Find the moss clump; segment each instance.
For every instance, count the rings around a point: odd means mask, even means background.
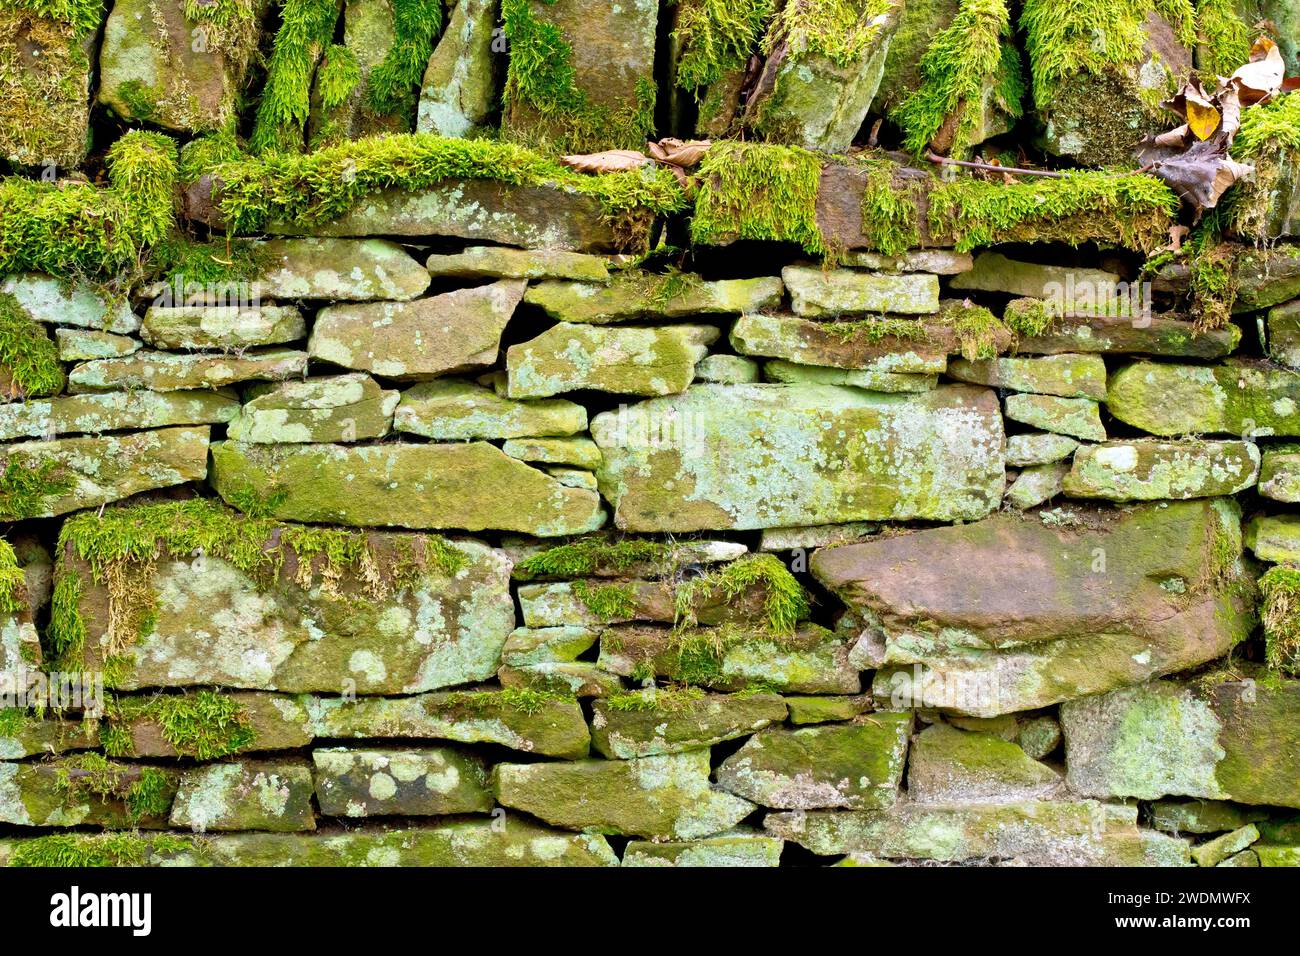
[[[394,40],[384,59],[368,76],[367,102],[378,115],[402,115],[414,109],[416,91],[443,23],[442,0],[391,0],[395,33]]]
[[[252,240],[234,238],[201,242],[177,231],[151,249],[148,270],[152,278],[170,285],[202,285],[210,292],[212,287],[227,283],[253,282],[270,263],[260,244]]]
[[[1273,670],[1292,676],[1300,676],[1300,568],[1279,565],[1271,568],[1262,576],[1259,582],[1264,601],[1263,618],[1266,648],[1266,661]]]
[[[85,38],[96,31],[103,17],[104,5],[101,0],[6,0],[3,6],[15,11],[21,11],[51,20],[69,24],[79,38]]]
[[[889,339],[920,342],[928,340],[928,334],[924,325],[917,320],[896,318],[870,318],[866,319],[838,321],[824,323],[824,330],[845,342],[865,342],[874,344]]]
[[[1006,327],[988,308],[967,303],[947,306],[939,316],[940,323],[952,328],[959,340],[962,357],[968,361],[974,361],[994,358],[999,354],[998,333],[1007,331]]]
[[[1009,116],[1019,118],[1024,90],[1018,52],[1008,40],[1011,34],[1010,19],[1005,0],[963,0],[951,25],[936,37],[920,61],[922,85],[898,107],[894,117],[904,131],[904,146],[918,156],[933,144],[944,154],[960,158],[968,155],[983,124],[986,91],[991,85],[997,107]]]
[[[1049,104],[1059,89],[1069,84],[1081,72],[1100,74],[1141,62],[1147,40],[1143,25],[1148,15],[1154,12],[1162,16],[1171,24],[1179,41],[1190,49],[1196,43],[1195,16],[1191,0],[1025,0],[1020,25],[1025,30],[1035,99],[1040,107]],[[1156,101],[1160,98],[1160,91],[1152,91]]]
[[[1212,77],[1229,76],[1239,67],[1248,61],[1252,42],[1250,26],[1239,16],[1236,0],[1196,0],[1196,25],[1199,44],[1199,64],[1201,71]]]
[[[631,586],[626,584],[609,584],[601,585],[586,581],[575,581],[572,586],[573,593],[596,617],[606,622],[618,619],[626,619],[634,617],[637,609],[636,596]]]
[[[882,27],[881,19],[896,5],[891,0],[788,0],[774,21],[765,44],[765,50],[770,56],[783,42],[787,47],[787,54],[794,62],[808,55],[822,56],[841,67],[852,66],[873,43]]]
[[[672,713],[688,709],[694,704],[705,699],[705,693],[702,689],[688,685],[679,687],[655,687],[635,692],[611,695],[605,699],[605,705],[609,710],[619,712]]]
[[[302,151],[305,143],[305,129],[310,113],[310,96],[312,79],[321,54],[333,37],[340,6],[336,0],[285,0],[282,9],[282,23],[276,34],[250,144],[253,152],[278,151]]]
[[[676,85],[701,97],[707,88],[731,72],[744,69],[752,52],[764,35],[764,30],[776,6],[775,0],[678,0],[674,37],[681,50],[677,63]]]
[[[1046,334],[1055,324],[1059,317],[1052,314],[1044,302],[1036,299],[1017,299],[1008,304],[1003,317],[1003,322],[1010,331],[1017,336],[1034,337]]]
[[[26,607],[26,586],[24,573],[18,562],[12,544],[0,538],[0,613],[13,614],[20,612]]]
[[[180,756],[206,761],[236,753],[253,746],[256,735],[245,710],[233,697],[214,690],[204,690],[191,694],[163,694],[141,698],[117,698],[105,710],[110,725],[100,732],[103,748],[109,756],[122,757],[135,755],[128,725],[138,721],[146,721],[158,725],[163,737]]]
[[[771,635],[788,635],[794,633],[798,623],[811,612],[807,594],[794,576],[778,558],[770,554],[749,554],[719,568],[681,583],[676,593],[676,615],[678,628],[694,627],[697,622],[697,610],[704,601],[717,598],[732,599],[753,588],[760,589],[764,595],[765,626]]]
[[[157,560],[163,553],[183,556],[199,553],[227,562],[247,574],[270,580],[288,572],[300,587],[335,592],[345,574],[355,575],[367,594],[377,597],[408,587],[433,574],[454,575],[464,564],[466,556],[443,538],[419,534],[410,546],[380,559],[366,532],[287,524],[233,512],[206,498],[106,510],[102,515],[80,514],[65,522],[60,534],[59,555],[70,552],[87,563],[94,581],[107,587],[109,594],[109,621],[105,641],[107,656],[116,656],[151,628],[156,613],[148,583]],[[87,634],[79,612],[80,582],[62,566],[56,581],[49,634],[56,659],[79,663]]]
[[[348,47],[336,44],[330,46],[324,55],[316,77],[316,89],[320,99],[322,121],[312,140],[311,148],[315,149],[347,138],[340,122],[333,115],[346,104],[361,79],[360,65],[354,53]]]
[[[55,343],[49,338],[43,326],[24,311],[14,297],[7,293],[0,293],[0,373],[7,373],[9,397],[35,398],[58,394],[64,386],[64,376]]]
[[[799,148],[738,142],[716,142],[706,153],[699,170],[700,188],[691,225],[692,240],[699,244],[720,245],[740,238],[796,243],[811,254],[823,254],[828,250],[817,222],[817,197],[823,161],[819,155]]]
[[[218,164],[210,170],[221,182],[217,201],[226,224],[235,232],[256,232],[273,220],[306,227],[326,223],[344,214],[366,196],[390,187],[415,191],[430,188],[450,179],[483,179],[524,186],[556,186],[596,197],[612,220],[639,213],[664,214],[685,208],[687,198],[673,175],[666,170],[592,176],[579,174],[519,145],[483,140],[450,139],[421,133],[370,138],[343,143],[305,155],[275,155]]]
[[[146,865],[154,855],[172,855],[194,850],[194,839],[166,834],[158,834],[145,837],[136,832],[109,832],[97,834],[61,833],[18,841],[7,865],[14,867],[134,867]]]
[[[119,800],[124,801],[129,818],[134,821],[165,816],[170,809],[176,788],[171,776],[163,770],[153,767],[135,768],[113,762],[96,753],[87,753],[63,760],[58,771],[58,788],[72,798],[94,797],[102,801]]]
[[[1187,245],[1194,331],[1198,333],[1227,327],[1231,322],[1238,291],[1235,263],[1237,253],[1233,246],[1222,241],[1222,213],[1216,210],[1197,225]]]
[[[28,715],[26,711],[17,707],[0,708],[0,738],[14,738],[24,731],[28,723]]]
[[[629,538],[613,542],[599,536],[580,539],[548,549],[525,559],[518,564],[517,570],[527,575],[554,577],[576,577],[594,574],[598,571],[621,573],[638,564],[668,565],[673,558],[673,547],[660,542]]]
[[[455,692],[451,695],[450,702],[453,706],[463,707],[471,710],[495,709],[499,707],[506,707],[531,716],[539,713],[551,703],[573,701],[574,697],[527,687],[507,687],[500,690]]]
[[[1269,103],[1244,110],[1241,115],[1241,127],[1232,147],[1232,156],[1244,160],[1257,159],[1270,153],[1288,150],[1300,150],[1300,93],[1290,93]]]
[[[861,202],[862,235],[867,248],[890,256],[899,255],[922,244],[917,219],[917,210],[924,194],[924,182],[916,178],[909,178],[899,181],[896,177],[898,166],[891,162],[873,159],[860,161],[867,171]]]
[[[545,129],[528,131],[526,139],[559,152],[587,152],[600,149],[641,147],[654,128],[656,86],[648,79],[639,80],[635,87],[635,106],[615,110],[592,102],[585,91],[577,86],[573,48],[557,26],[534,17],[531,0],[502,0],[501,13],[505,34],[510,43],[510,56],[503,100],[508,111],[514,102],[532,108],[543,118]],[[551,5],[557,0],[539,0]]]
[[[64,476],[59,466],[51,460],[37,461],[11,455],[6,463],[4,472],[0,474],[0,521],[15,521],[42,515],[47,510],[48,499],[60,497],[72,489],[72,480]]]
[[[51,183],[10,176],[0,181],[0,273],[33,271],[62,276],[79,273],[87,275],[129,273],[136,267],[143,251],[167,235],[175,219],[173,196],[177,175],[177,151],[173,140],[160,134],[132,130],[114,143],[106,157],[110,187],[105,189],[78,182]]]
[[[1168,243],[1168,230],[1179,208],[1179,199],[1163,182],[1146,175],[1085,171],[1054,178],[1041,178],[1008,184],[965,178],[938,185],[930,193],[929,223],[934,235],[951,235],[959,252],[999,243],[1061,241],[1076,245],[1093,240],[1148,252]]]
[[[6,92],[0,100],[0,156],[27,167],[51,162],[60,166],[76,166],[84,157],[88,144],[89,95],[88,82],[91,64],[86,48],[88,36],[94,33],[104,9],[96,4],[93,10],[71,7],[65,11],[72,19],[52,18],[33,11],[32,7],[54,5],[7,3],[0,7],[0,81]],[[39,50],[39,58],[34,61],[31,50]]]

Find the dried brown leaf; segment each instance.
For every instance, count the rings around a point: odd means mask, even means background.
[[[610,150],[599,153],[561,156],[559,162],[563,165],[581,172],[598,174],[605,173],[635,171],[650,162],[650,158],[636,150]]]

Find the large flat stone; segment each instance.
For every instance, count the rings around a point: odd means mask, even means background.
[[[648,689],[593,703],[593,744],[597,752],[607,757],[624,759],[697,749],[750,734],[786,717],[786,706],[778,696],[770,694],[727,695],[672,692],[668,690]]]
[[[297,307],[268,305],[248,306],[154,306],[147,310],[141,327],[141,337],[150,345],[160,349],[213,350],[238,351],[248,347],[289,343],[306,337],[306,322]]]
[[[323,815],[344,817],[421,816],[462,813],[489,812],[493,804],[487,785],[487,771],[481,758],[448,747],[396,750],[353,749],[340,747],[315,749],[312,753],[316,795]]]
[[[69,374],[69,391],[74,393],[126,389],[145,389],[162,392],[201,388],[216,388],[246,381],[279,381],[305,375],[309,355],[305,352],[285,349],[272,349],[227,355],[197,353],[187,354],[142,350],[126,357],[97,360],[76,365]]]
[[[548,399],[532,401],[516,400],[497,395],[493,390],[458,378],[416,384],[402,392],[394,423],[395,430],[434,439],[451,440],[484,439],[508,439],[526,437],[566,436],[585,431],[587,427],[587,412],[583,406],[563,399]]]
[[[981,717],[1007,714],[1139,682],[1213,660],[1247,636],[1254,625],[1250,604],[1243,596],[1239,516],[1232,503],[1202,501],[1141,506],[1126,512],[1107,510],[1079,511],[1073,524],[1051,524],[1034,516],[1002,514],[965,526],[941,528],[818,551],[809,562],[813,575],[863,618],[867,633],[884,637],[884,667],[876,676],[877,704],[931,706]]]
[[[315,830],[315,816],[312,806],[313,782],[311,769],[305,762],[294,760],[277,761],[243,761],[215,764],[183,771],[169,821],[172,826],[197,832],[254,830],[289,832]]]
[[[1219,365],[1203,366],[1140,362],[1125,365],[1112,373],[1106,398],[1108,410],[1121,421],[1158,436],[1225,434],[1244,437],[1300,435],[1300,371],[1282,369],[1259,361],[1231,359]]]
[[[463,289],[410,302],[365,303],[328,306],[318,313],[308,347],[311,358],[392,378],[417,380],[489,366],[496,362],[502,333],[524,293],[524,281],[505,280],[485,286]]]
[[[1259,447],[1252,442],[1210,441],[1161,442],[1153,439],[1082,446],[1074,453],[1071,472],[1065,477],[1064,492],[1071,497],[1120,501],[1136,501],[1209,497],[1235,494],[1255,485],[1260,467]]]
[[[131,429],[149,429],[180,425],[228,423],[239,411],[239,402],[230,391],[195,390],[160,393],[148,391],[111,392],[64,396],[0,405],[0,440],[74,433],[100,434]]]
[[[266,261],[257,280],[263,295],[285,299],[318,299],[334,301],[407,300],[420,296],[429,285],[429,273],[396,243],[380,239],[303,238],[271,240],[258,245],[257,254]]]
[[[691,318],[699,316],[733,315],[773,308],[781,302],[783,286],[779,278],[734,279],[709,282],[692,278],[684,280],[679,276],[663,276],[636,272],[621,274],[608,284],[584,282],[547,281],[531,286],[523,301],[541,307],[549,317],[561,322],[600,324],[634,321]]]
[[[397,391],[383,389],[366,374],[351,374],[256,386],[248,390],[248,399],[228,426],[229,439],[253,443],[351,442],[384,437],[388,433],[399,398]]]
[[[604,523],[604,514],[596,492],[565,487],[553,478],[483,442],[460,444],[397,444],[355,447],[326,444],[288,446],[247,444],[228,440],[213,445],[212,486],[227,499],[249,489],[272,502],[271,515],[284,520],[378,527],[488,529],[509,530],[546,537],[594,531]]]
[[[516,249],[500,246],[473,246],[453,254],[434,254],[427,259],[426,266],[431,276],[462,279],[495,278],[535,279],[558,279],[589,283],[609,283],[610,274],[606,258],[558,250],[532,250]]]
[[[700,385],[679,396],[648,401],[617,412],[600,413],[592,422],[592,435],[604,454],[599,476],[602,492],[616,507],[616,524],[629,531],[680,531],[801,526],[879,519],[972,520],[986,515],[999,504],[1005,484],[1002,423],[994,392],[965,386],[944,387],[916,395],[882,395],[839,386]]]
[[[782,279],[790,294],[793,311],[798,315],[814,318],[886,313],[909,314],[933,314],[939,311],[939,281],[937,276],[921,273],[886,274],[854,271],[845,269],[829,270],[814,266],[787,266],[782,272]]]
[[[1083,315],[1056,318],[1042,334],[1020,336],[1016,349],[1023,354],[1093,353],[1110,354],[1133,354],[1210,359],[1222,358],[1234,351],[1241,338],[1241,330],[1236,325],[1195,334],[1192,322],[1183,319],[1160,317],[1137,321],[1127,316]],[[1008,315],[1016,308],[1026,308],[1022,299],[1007,306]],[[1034,302],[1032,306],[1040,309],[1042,304]]]
[[[496,64],[498,59],[494,50],[497,6],[494,0],[467,0],[455,5],[450,14],[445,31],[433,50],[423,75],[416,121],[416,131],[451,137],[463,137],[490,130],[489,122],[497,102]]]
[[[806,366],[818,366],[864,371],[874,375],[903,374],[932,374],[946,371],[948,354],[956,350],[956,340],[948,330],[919,321],[880,326],[870,321],[860,324],[826,322],[783,315],[748,314],[735,321],[730,332],[730,343],[740,354],[780,358]]]

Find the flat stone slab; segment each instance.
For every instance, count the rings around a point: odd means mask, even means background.
[[[708,749],[622,761],[588,760],[563,763],[497,764],[493,770],[494,788],[498,804],[523,811],[556,826],[586,832],[664,839],[690,839],[706,837],[729,829],[755,809],[750,802],[711,787]]]
[[[227,500],[249,489],[272,503],[271,516],[284,520],[356,526],[478,530],[490,528],[550,537],[594,531],[605,522],[599,494],[591,491],[565,487],[555,479],[487,443],[348,446],[335,444],[261,445],[227,441],[213,444],[212,486]]]
[[[1054,319],[1047,331],[1037,335],[1019,337],[1017,350],[1023,354],[1089,353],[1110,354],[1128,354],[1211,359],[1223,358],[1235,350],[1241,338],[1241,329],[1235,325],[1194,335],[1193,323],[1183,319],[1159,317],[1137,321],[1131,316],[1082,315]],[[1026,305],[1018,299],[1007,306],[1007,314]],[[1028,306],[1041,309],[1042,303],[1033,300]]]
[[[125,356],[138,351],[142,344],[136,339],[126,336],[104,331],[57,327],[54,331],[60,361],[74,362]]]
[[[1013,394],[1006,397],[1005,414],[1007,419],[1050,432],[1092,441],[1106,441],[1106,431],[1100,417],[1100,407],[1098,402],[1084,398],[1064,398],[1048,395],[1024,394]]]
[[[1015,260],[997,252],[985,251],[975,257],[972,270],[960,274],[951,280],[950,287],[955,290],[997,292],[1023,297],[1052,300],[1068,311],[1075,308],[1075,297],[1086,297],[1082,305],[1087,306],[1113,298],[1121,280],[1119,275],[1105,270],[1064,266],[1045,265]]]
[[[845,387],[814,385],[699,385],[678,396],[653,400],[596,416],[590,430],[604,457],[599,476],[602,493],[615,507],[615,524],[628,531],[690,531],[710,529],[751,529],[890,519],[972,520],[986,515],[1000,503],[1005,484],[1002,421],[993,391],[965,386],[947,386],[915,395],[883,395]]]
[[[155,830],[166,827],[168,813],[177,790],[178,773],[176,769],[100,760],[90,763],[83,757],[74,755],[46,761],[0,762],[0,823],[24,827],[65,827],[87,826],[121,829]],[[142,806],[132,798],[132,788],[143,782],[150,792],[147,805]]]
[[[1111,377],[1106,402],[1111,413],[1121,421],[1157,436],[1227,434],[1243,437],[1300,435],[1300,371],[1282,369],[1257,360],[1231,359],[1217,366],[1200,366],[1145,362],[1136,362],[1119,368]]]
[[[248,347],[289,343],[306,337],[306,323],[300,311],[294,306],[149,306],[143,321],[140,334],[146,343],[160,349],[214,350],[237,351]]]
[[[1125,501],[1210,497],[1236,494],[1256,484],[1260,466],[1259,446],[1251,442],[1203,441],[1163,442],[1154,439],[1082,446],[1075,452],[1071,470],[1065,479],[1065,493],[1071,497]]]
[[[69,392],[82,393],[105,390],[144,389],[161,392],[203,388],[217,388],[245,381],[280,381],[305,375],[309,356],[306,352],[284,349],[272,349],[260,352],[252,351],[240,355],[186,354],[143,350],[125,357],[92,361],[76,365],[68,375]]]
[[[151,431],[99,437],[78,437],[0,445],[0,474],[12,466],[45,475],[39,491],[29,499],[4,503],[13,519],[54,516],[95,507],[143,492],[204,480],[208,471],[209,427],[172,427]]]
[[[228,426],[227,435],[232,440],[254,443],[277,443],[348,442],[381,438],[388,434],[400,396],[399,392],[382,388],[365,373],[292,381],[274,385],[253,386],[247,393],[248,399]]]
[[[500,246],[470,246],[459,253],[431,255],[426,262],[427,271],[434,277],[466,279],[496,278],[537,279],[557,279],[591,283],[605,283],[611,280],[606,258],[556,250],[532,250],[516,249]]]
[[[699,840],[655,842],[630,841],[624,851],[622,867],[778,867],[785,841],[756,832],[742,832],[738,830]]]
[[[1068,458],[1080,444],[1076,439],[1066,436],[1049,433],[1022,433],[1008,437],[1006,455],[1008,467],[1026,467],[1056,463]]]
[[[865,371],[875,374],[934,374],[946,371],[949,353],[956,351],[956,340],[949,330],[921,322],[897,322],[885,327],[871,320],[860,324],[817,321],[794,316],[749,314],[741,317],[732,325],[729,342],[740,354],[783,359],[804,366],[816,366]]]
[[[962,730],[947,724],[935,724],[918,733],[908,756],[908,795],[918,803],[993,803],[1056,798],[1064,794],[1064,779],[1057,771],[1027,755],[1019,745],[992,734]]]
[[[497,361],[501,335],[524,293],[525,283],[518,280],[505,280],[488,285],[455,291],[410,302],[361,303],[327,306],[318,313],[307,348],[312,358],[390,378],[417,380],[490,366]]]
[[[609,283],[546,281],[530,286],[523,301],[541,308],[556,321],[584,324],[605,324],[635,321],[659,321],[717,315],[728,316],[774,308],[780,304],[783,290],[782,279],[772,277],[710,281],[688,278],[629,272],[619,274]]]
[[[817,551],[810,560],[811,573],[862,618],[869,632],[883,635],[884,655],[874,683],[877,706],[926,706],[984,717],[1017,712],[1142,681],[1213,660],[1249,634],[1254,625],[1251,604],[1244,596],[1239,517],[1231,503],[1201,501],[1141,506],[1128,510],[1079,510],[1071,523],[1044,521],[1040,517],[1000,514],[974,524],[934,529]],[[1095,571],[1100,554],[1105,559],[1104,574]],[[1032,579],[1040,583],[1030,590],[1022,582]]]
[[[790,295],[794,313],[806,317],[836,317],[840,316],[889,313],[904,314],[933,314],[939,311],[939,281],[936,276],[922,273],[887,274],[861,272],[843,269],[827,270],[817,266],[787,266],[782,271],[782,279]]]
[[[592,724],[594,749],[610,759],[625,759],[706,748],[723,741],[745,736],[784,719],[787,708],[779,696],[772,694],[730,695],[678,692],[656,689],[648,689],[593,702]]]
[[[63,396],[0,405],[0,440],[41,437],[73,433],[99,434],[134,429],[150,429],[181,425],[217,424],[231,421],[239,411],[239,402],[230,391],[193,390],[162,393],[147,391],[110,392]]]
[[[315,830],[315,818],[312,806],[313,784],[311,769],[304,761],[243,761],[216,764],[185,771],[181,774],[179,790],[173,804],[170,822],[172,826],[200,833],[218,831],[261,830],[277,833]]]
[[[1295,745],[1300,681],[1267,679],[1249,668],[1242,676],[1222,673],[1195,682],[1161,681],[1067,703],[1060,710],[1066,741],[1067,778],[1072,791],[1089,796],[1137,797],[1148,801],[1172,795],[1238,802],[1243,804],[1300,807],[1300,750]]]
[[[398,244],[382,239],[303,238],[270,240],[259,244],[257,253],[267,261],[257,280],[263,294],[273,298],[342,301],[410,300],[424,293],[430,281],[429,273]]]
[[[775,383],[845,385],[872,391],[891,393],[911,393],[928,391],[938,386],[938,374],[920,374],[883,371],[878,368],[848,369],[800,364],[777,359],[765,363],[763,368],[764,380]],[[888,364],[889,358],[882,358],[878,364]]]
[[[1063,353],[1039,358],[1003,357],[973,362],[958,358],[949,361],[947,375],[960,381],[1043,395],[1090,399],[1104,401],[1107,397],[1106,366],[1098,355],[1076,355]]]
[[[395,430],[434,439],[450,440],[497,439],[575,435],[587,429],[587,412],[584,406],[563,399],[517,400],[497,395],[494,390],[460,379],[444,379],[415,385],[402,392],[394,423]]]
[[[481,758],[447,747],[421,749],[375,750],[340,748],[322,748],[312,751],[316,797],[323,815],[340,817],[417,816],[489,812],[494,804],[487,786],[487,770]]]
[[[12,295],[21,309],[34,319],[43,323],[84,328],[119,334],[132,334],[140,328],[140,319],[133,312],[128,301],[110,302],[87,282],[76,280],[69,283],[63,279],[32,273],[24,273],[0,278],[0,293]]]

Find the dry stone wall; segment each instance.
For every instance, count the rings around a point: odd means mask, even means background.
[[[1292,73],[1299,26],[1289,3],[1123,3],[1102,0],[1113,56],[1059,76],[1084,29],[1041,2],[521,0],[391,4],[385,0],[45,3],[0,0],[0,74],[13,86],[0,125],[0,375],[0,864],[17,865],[723,866],[952,864],[1286,866],[1300,859],[1300,92],[1258,106],[1243,132],[1257,174],[1203,223],[1130,155],[1140,135],[1170,126],[1155,103],[1192,71],[1230,73],[1250,51],[1249,27],[1268,18]],[[632,168],[591,173],[555,161],[560,152],[639,148],[663,134],[713,136],[700,161],[631,158]],[[1060,179],[936,169],[926,151],[956,158],[1032,155]]]

